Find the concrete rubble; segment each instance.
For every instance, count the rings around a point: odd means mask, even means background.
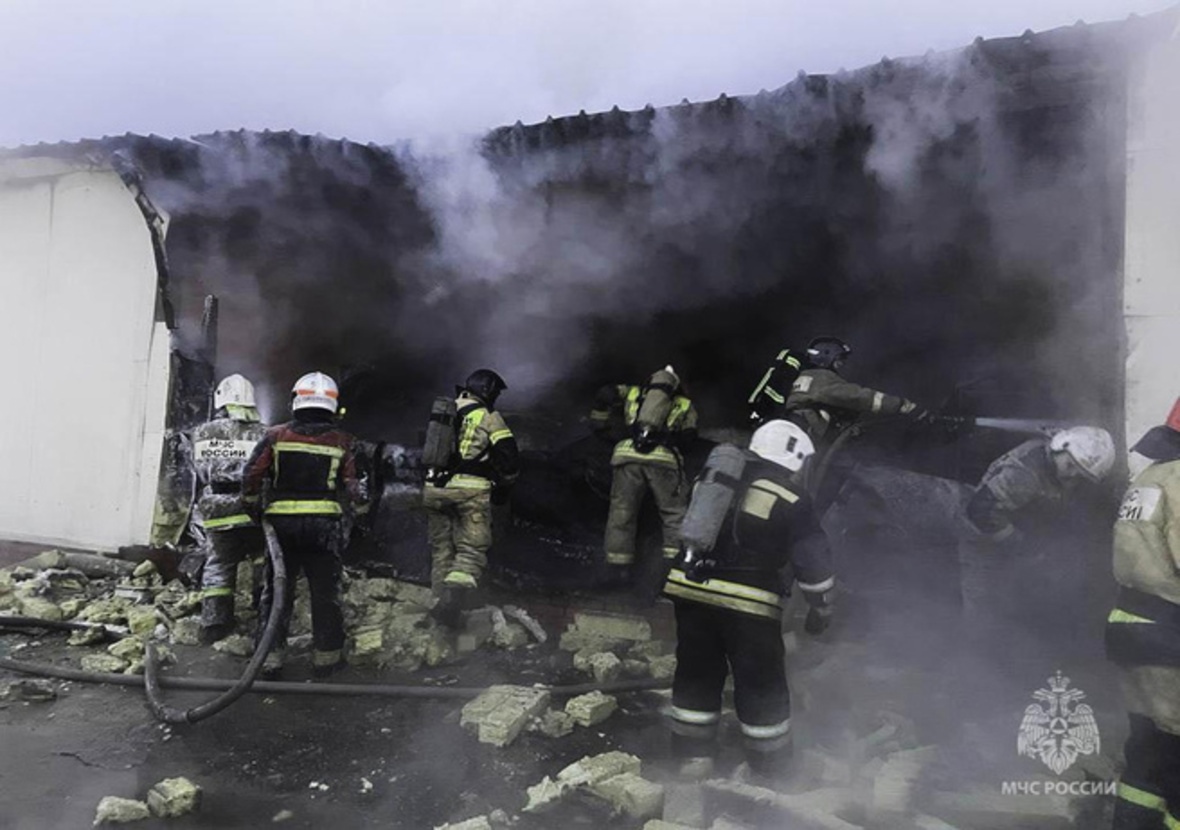
[[[663,810],[664,786],[641,777],[641,760],[636,756],[617,751],[594,756],[587,756],[561,770],[554,779],[547,776],[538,784],[528,789],[524,812],[534,813],[546,811],[576,791],[586,793],[610,806],[613,812],[639,819],[653,818]]]
[[[480,742],[502,747],[512,742],[536,716],[548,707],[550,696],[545,690],[522,686],[498,685],[490,688],[464,706],[461,713],[460,725],[475,732]]]
[[[538,733],[551,738],[560,738],[571,733],[574,729],[575,723],[572,717],[563,711],[550,709],[530,723],[529,731]]]
[[[104,824],[117,824],[133,822],[149,818],[151,814],[147,804],[136,800],[110,796],[106,796],[99,802],[93,824],[96,826]]]
[[[186,778],[179,777],[162,780],[153,786],[147,794],[147,805],[153,815],[164,818],[178,817],[196,811],[199,806],[202,793],[201,788]]]
[[[566,704],[565,711],[573,720],[577,724],[584,727],[593,726],[607,719],[618,708],[617,699],[600,691],[596,690],[589,693],[571,698]]]
[[[21,679],[8,684],[1,695],[0,699],[30,702],[47,702],[56,700],[58,693],[57,689],[53,682],[45,679]]]

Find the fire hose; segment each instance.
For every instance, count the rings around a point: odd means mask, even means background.
[[[284,611],[288,579],[282,550],[272,525],[264,519],[262,526],[265,535],[267,556],[271,567],[271,590],[272,600],[269,614],[254,652],[241,677],[223,693],[204,703],[186,710],[181,710],[168,705],[163,700],[158,672],[159,665],[154,643],[146,642],[144,657],[144,688],[152,713],[161,721],[172,724],[195,723],[224,710],[247,692],[255,681],[276,639]]]

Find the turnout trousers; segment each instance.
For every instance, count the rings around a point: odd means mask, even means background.
[[[735,708],[743,736],[743,743],[750,766],[763,772],[780,761],[790,742],[790,701],[785,669],[785,655],[779,620],[737,612],[701,603],[676,599],[674,603],[677,632],[677,666],[673,684],[673,705],[669,713],[674,742],[686,756],[704,756],[713,754],[726,677],[733,672]]]
[[[297,581],[301,574],[307,577],[312,621],[313,665],[319,667],[334,666],[342,661],[345,636],[343,618],[341,588],[343,536],[340,517],[312,515],[305,516],[275,515],[269,517],[282,550],[287,573],[287,593],[274,649],[280,653],[286,646]],[[261,600],[259,637],[273,605],[273,583],[268,562],[266,581]]]
[[[238,565],[244,561],[254,561],[264,556],[265,542],[261,528],[253,526],[207,532],[210,549],[205,561],[202,578],[202,595],[201,624],[203,628],[228,627],[233,625],[235,618],[234,600],[236,588]]]
[[[1120,680],[1130,711],[1130,733],[1124,747],[1126,768],[1118,786],[1112,830],[1175,830],[1180,827],[1180,668],[1160,666],[1120,667]]]
[[[487,565],[487,552],[492,543],[492,513],[489,489],[427,486],[423,490],[423,505],[426,511],[431,552],[431,589],[437,596],[445,583],[464,588],[476,587]]]
[[[639,518],[644,496],[650,491],[662,521],[662,545],[664,559],[671,559],[678,555],[680,527],[688,506],[690,490],[680,467],[666,464],[629,462],[613,467],[610,504],[605,534],[606,565],[629,566],[635,564]]]

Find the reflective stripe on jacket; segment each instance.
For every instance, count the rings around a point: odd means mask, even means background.
[[[646,453],[638,452],[631,437],[617,442],[611,457],[611,467],[627,463],[649,463],[677,467],[681,466],[681,461],[674,449],[662,443]],[[690,399],[677,393],[672,399],[672,405],[664,425],[664,432],[673,442],[680,434],[697,430],[697,413]],[[616,386],[622,399],[624,425],[631,428],[638,418],[643,389],[639,386]]]
[[[495,485],[512,485],[519,473],[519,453],[515,438],[503,417],[498,411],[488,409],[478,398],[462,392],[456,400],[456,410],[460,417],[457,436],[459,460],[452,475],[444,483],[445,488],[488,490]]]
[[[362,509],[367,502],[357,473],[352,436],[329,421],[306,422],[297,420],[269,429],[246,465],[243,477],[242,494],[247,503],[257,502],[265,482],[269,486],[265,513],[272,515],[341,515],[346,506],[355,511]]]
[[[245,464],[257,445],[265,436],[267,429],[260,421],[255,409],[235,406],[227,408],[229,416],[215,418],[194,428],[191,435],[193,468],[200,488],[195,507],[195,517],[205,530],[213,532],[253,525],[253,520],[246,514],[241,498],[241,483]]]

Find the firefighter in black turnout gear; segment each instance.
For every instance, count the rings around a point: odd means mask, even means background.
[[[264,515],[273,527],[284,555],[289,585],[275,647],[267,658],[266,671],[273,676],[281,667],[295,594],[295,582],[301,572],[307,576],[311,604],[314,676],[325,677],[344,666],[344,629],[341,596],[342,554],[345,541],[344,522],[347,516],[364,512],[367,501],[357,472],[353,436],[335,426],[339,392],[333,379],[318,371],[302,376],[292,390],[293,421],[269,429],[246,464],[242,486],[243,499],[256,513],[266,484]],[[273,600],[269,579],[263,593],[260,620],[267,620]]]
[[[842,378],[839,371],[852,353],[851,347],[839,338],[825,336],[812,339],[805,352],[806,363],[792,383],[790,392],[781,408],[781,416],[802,425],[817,446],[829,444],[843,427],[865,414],[876,416],[903,415],[920,422],[935,420],[934,413],[907,399],[856,384]]]
[[[713,450],[697,483],[681,530],[684,548],[665,584],[664,592],[674,603],[677,628],[677,663],[670,720],[675,748],[682,759],[713,756],[727,673],[733,669],[735,707],[751,772],[772,779],[791,751],[790,704],[781,627],[786,585],[783,572],[787,565],[810,606],[804,629],[811,634],[823,633],[829,623],[834,582],[829,546],[798,475],[814,449],[807,435],[794,423],[778,420],[766,423],[753,433],[748,452],[724,443]]]

